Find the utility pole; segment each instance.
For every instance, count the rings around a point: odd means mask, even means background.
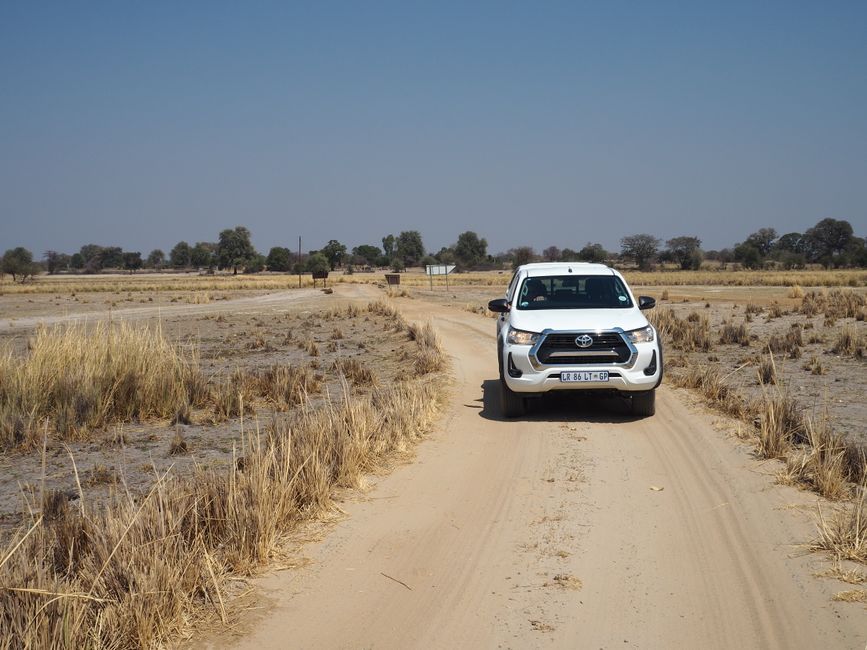
[[[300,290],[302,284],[302,280],[301,275],[302,275],[301,262],[301,236],[299,236],[298,253],[298,257],[297,261],[298,267],[298,286]]]

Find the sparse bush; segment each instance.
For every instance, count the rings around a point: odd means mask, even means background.
[[[834,512],[830,518],[826,517],[819,506],[817,527],[818,531],[818,537],[813,544],[813,549],[830,551],[837,559],[867,562],[867,502],[867,490],[862,485],[856,498],[852,504]]]
[[[762,358],[757,368],[758,379],[759,383],[764,385],[777,383],[776,365],[772,355]]]
[[[685,351],[702,351],[706,352],[711,349],[710,324],[708,316],[697,312],[691,312],[686,319],[680,319],[671,308],[660,308],[660,309],[649,312],[649,319],[660,333],[661,338],[677,349]]]
[[[0,636],[11,648],[94,647],[118,648],[161,647],[189,623],[192,614],[209,606],[226,622],[223,596],[228,572],[244,573],[268,559],[289,530],[305,517],[311,517],[329,504],[333,487],[357,485],[361,472],[376,468],[390,454],[403,451],[424,433],[442,401],[442,391],[435,382],[424,381],[397,385],[347,403],[275,418],[265,432],[242,438],[237,461],[224,470],[193,469],[193,476],[159,477],[149,492],[134,500],[118,494],[103,508],[69,507],[70,494],[47,490],[42,500],[30,505],[31,511],[41,513],[28,530],[14,534],[3,551],[0,576]]]
[[[730,321],[724,321],[720,335],[720,344],[737,344],[745,347],[749,345],[750,341],[745,322],[738,325],[736,325]]]
[[[376,378],[370,369],[363,363],[354,358],[337,358],[332,365],[332,368],[347,379],[355,386],[367,386],[376,384]]]
[[[847,324],[842,326],[836,337],[835,341],[832,347],[833,352],[842,356],[847,356],[861,358],[865,357],[864,342],[863,337],[854,325]]]
[[[200,371],[196,354],[170,344],[159,329],[136,327],[122,321],[114,325],[98,324],[90,328],[79,325],[39,329],[24,357],[16,357],[8,349],[0,358],[0,447],[34,443],[38,427],[44,426],[63,437],[76,436],[87,430],[104,427],[112,423],[152,417],[171,418],[185,405],[202,405],[207,398],[207,384]]]

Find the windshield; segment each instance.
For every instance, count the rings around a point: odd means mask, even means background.
[[[586,276],[570,274],[563,276],[530,277],[525,279],[513,303],[520,310],[627,308],[632,307],[632,301],[623,282],[617,276],[602,276],[598,275]]]

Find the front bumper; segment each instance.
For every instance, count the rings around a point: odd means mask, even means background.
[[[606,389],[621,392],[632,392],[652,390],[659,385],[663,372],[661,351],[659,347],[658,339],[652,342],[634,344],[629,360],[624,364],[606,363],[593,364],[585,363],[576,365],[568,364],[546,365],[540,364],[530,345],[511,345],[507,343],[502,347],[504,376],[507,385],[512,391],[520,393],[542,393],[557,390],[569,390],[573,391]],[[610,374],[608,382],[562,382],[559,375],[566,371],[606,371]]]

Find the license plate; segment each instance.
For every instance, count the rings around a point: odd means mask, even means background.
[[[575,383],[588,382],[607,382],[609,379],[609,375],[608,371],[569,371],[565,372],[561,372],[560,378],[561,382]]]

